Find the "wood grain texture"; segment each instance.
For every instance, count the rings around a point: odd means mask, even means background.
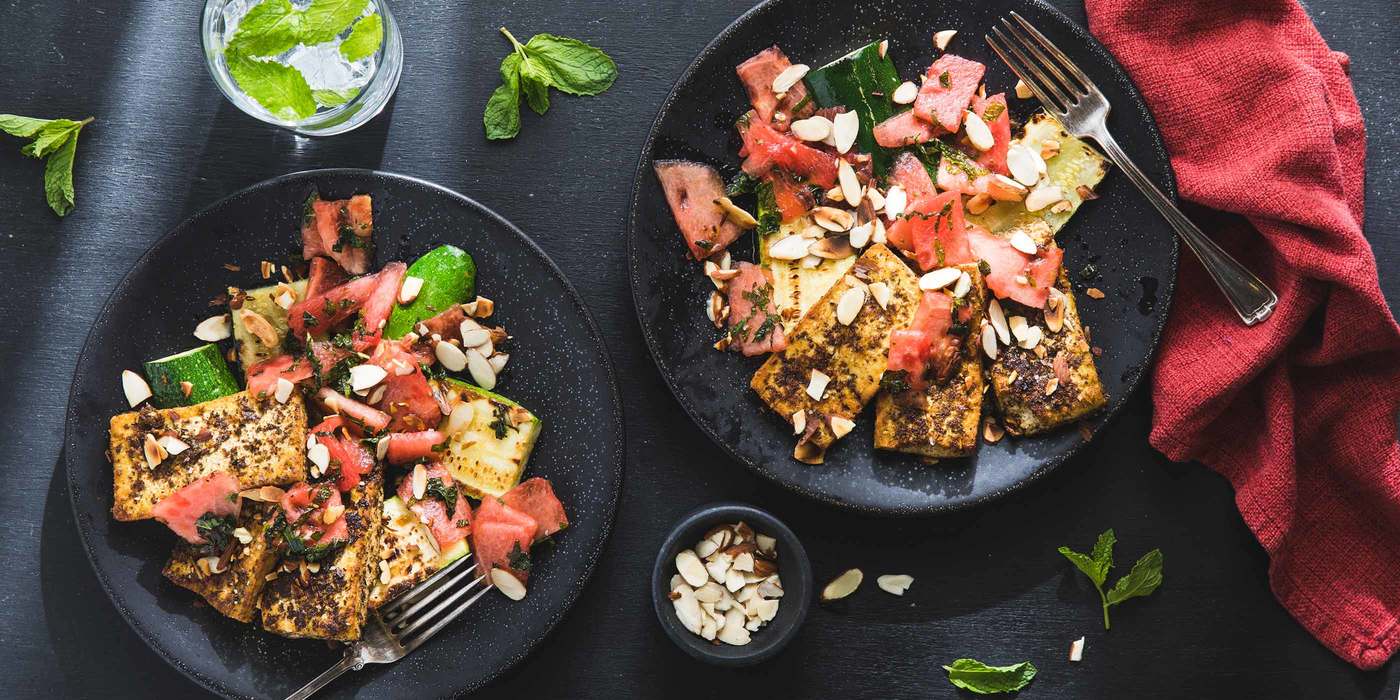
[[[621,235],[631,177],[646,130],[672,83],[703,45],[749,5],[748,0],[633,2],[396,3],[406,45],[404,81],[386,113],[355,133],[324,140],[305,140],[260,124],[225,103],[205,73],[197,41],[198,11],[188,2],[9,0],[1,3],[0,111],[39,116],[97,117],[79,143],[76,212],[60,221],[43,204],[40,164],[19,155],[17,142],[0,138],[0,320],[0,382],[13,396],[0,404],[5,449],[0,474],[0,512],[9,522],[0,549],[0,645],[7,657],[5,695],[17,697],[192,697],[199,691],[145,648],[104,597],[80,548],[58,459],[61,421],[76,353],[103,300],[136,258],[164,231],[228,192],[286,171],[329,166],[377,167],[423,177],[470,195],[518,224],[550,253],[593,307],[623,379],[630,445],[627,485],[612,542],[578,607],[533,657],[480,694],[486,697],[706,697],[734,684],[765,697],[957,697],[938,666],[965,654],[1000,664],[1031,658],[1042,671],[1025,698],[1394,697],[1400,676],[1394,665],[1366,674],[1341,663],[1295,624],[1268,592],[1265,556],[1237,516],[1228,484],[1199,465],[1168,463],[1145,443],[1151,407],[1140,395],[1101,442],[1039,484],[1007,501],[966,514],[908,523],[835,514],[759,482],[699,435],[664,388],[640,338],[625,280]],[[721,671],[699,665],[671,645],[654,619],[647,595],[647,572],[670,523],[699,504],[722,499],[754,501],[782,517],[804,538],[819,582],[847,567],[916,576],[905,598],[891,598],[870,585],[840,608],[814,608],[800,636],[782,656],[755,670]],[[1391,307],[1400,302],[1400,217],[1387,196],[1400,186],[1400,7],[1390,0],[1304,0],[1325,37],[1348,55],[1370,134],[1367,227]],[[520,36],[546,31],[589,39],[608,50],[621,67],[619,83],[601,98],[558,98],[544,119],[525,112],[522,138],[506,144],[485,142],[479,116],[507,47],[494,30],[504,23]],[[1116,608],[1112,633],[1098,629],[1096,596],[1053,550],[1062,543],[1086,548],[1109,525],[1118,529],[1120,560],[1160,546],[1166,554],[1166,583],[1155,596]],[[1088,636],[1084,663],[1063,662],[1069,642]],[[1083,22],[1077,2],[1055,2]]]

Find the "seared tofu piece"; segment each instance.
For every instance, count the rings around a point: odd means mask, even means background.
[[[225,568],[217,573],[218,566],[207,566],[220,558],[221,553],[211,552],[203,545],[195,545],[180,540],[162,574],[173,583],[199,595],[218,612],[241,622],[250,622],[255,614],[260,594],[266,582],[266,577],[276,564],[277,554],[267,541],[265,531],[275,511],[275,504],[244,501],[237,524],[251,539],[245,544],[236,538],[231,542],[232,553],[224,564]],[[199,564],[201,559],[206,560],[206,565]]]
[[[144,406],[139,410],[120,414],[111,418],[109,456],[113,465],[113,517],[121,522],[151,518],[155,504],[186,485],[219,470],[231,473],[243,488],[290,484],[305,478],[306,408],[299,394],[295,394],[284,404],[269,396],[258,398],[245,391],[191,406],[161,409]],[[189,445],[189,449],[167,458],[155,467],[149,467],[142,447],[147,436],[173,435]]]
[[[1053,332],[1046,320],[1047,311],[1023,306],[1014,302],[1002,301],[1003,310],[1009,321],[1015,316],[1023,316],[1028,326],[1038,326],[1044,335],[1035,347],[1028,350],[1017,345],[1000,347],[997,360],[990,365],[989,374],[996,401],[1007,432],[1018,436],[1042,433],[1075,421],[1105,405],[1106,399],[1080,319],[1075,298],[1063,266],[1058,276],[1055,289],[1046,305],[1052,316],[1059,313],[1052,305],[1063,305],[1062,328]]]
[[[985,315],[986,290],[976,263],[959,266],[973,281],[963,300],[973,311],[967,323],[969,329],[949,376],[940,381],[935,379],[921,392],[911,388],[897,392],[881,391],[876,402],[874,444],[876,448],[920,455],[932,459],[970,455],[976,448],[985,386],[979,330]]]
[[[373,580],[377,576],[383,524],[382,510],[383,496],[382,472],[377,472],[366,476],[356,488],[344,496],[346,509],[345,515],[350,541],[333,558],[323,561],[303,575],[301,560],[284,560],[278,576],[267,584],[260,603],[262,624],[266,630],[287,637],[350,641],[359,639],[368,614],[368,597]]]
[[[772,355],[753,376],[750,386],[768,406],[790,423],[800,410],[805,429],[793,457],[809,464],[822,464],[825,450],[835,442],[875,394],[887,363],[890,331],[910,325],[921,297],[917,277],[893,252],[880,243],[868,248],[850,268],[809,310],[795,326],[783,353]],[[862,290],[865,299],[857,315],[849,325],[839,322],[836,309],[842,296],[851,289]],[[808,394],[815,372],[830,379],[817,399]],[[868,287],[882,283],[889,291],[888,303],[883,308]]]

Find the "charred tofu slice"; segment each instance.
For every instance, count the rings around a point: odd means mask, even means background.
[[[977,264],[959,266],[969,277],[971,284],[962,300],[972,312],[966,323],[969,330],[958,351],[958,356],[948,376],[942,380],[933,380],[922,390],[907,388],[900,391],[882,390],[877,398],[874,433],[875,448],[919,455],[932,459],[970,455],[976,448],[985,385],[979,331],[984,315],[986,291]]]
[[[368,614],[368,597],[372,583],[377,575],[383,523],[382,510],[383,498],[382,475],[377,472],[368,476],[345,497],[345,515],[350,541],[332,558],[303,567],[301,560],[284,560],[278,576],[266,584],[260,604],[262,624],[266,630],[287,637],[350,641],[359,639]]]
[[[910,325],[921,296],[916,275],[884,244],[871,245],[842,277],[813,306],[795,326],[783,353],[771,356],[752,377],[751,386],[761,399],[788,422],[800,421],[804,429],[794,457],[810,464],[821,464],[826,449],[849,430],[855,418],[876,393],[887,361],[890,330]],[[847,293],[862,296],[857,315],[847,323],[842,323],[837,310]]]
[[[117,520],[128,521],[152,518],[155,504],[181,488],[218,470],[231,473],[243,488],[289,484],[305,478],[306,409],[300,396],[295,394],[284,404],[267,395],[261,399],[245,391],[191,406],[164,409],[144,408],[111,418],[109,455],[113,465],[113,515]],[[143,450],[148,435],[155,439],[167,435],[174,436],[189,446],[185,451],[169,456],[152,468]]]
[[[1039,342],[1027,349],[1012,336],[1012,347],[1001,346],[995,361],[990,365],[989,374],[996,401],[1008,433],[1020,436],[1045,432],[1072,422],[1102,407],[1106,399],[1077,309],[1076,302],[1065,271],[1061,269],[1045,310],[1031,308],[1003,300],[1003,310],[1013,333],[1024,323],[1023,334],[1040,335]]]
[[[255,614],[260,594],[266,582],[266,577],[276,564],[277,556],[264,534],[275,510],[275,505],[245,501],[242,505],[238,525],[229,544],[229,555],[211,551],[207,545],[194,545],[182,541],[177,545],[162,574],[173,583],[199,595],[218,612],[241,622],[250,622]]]

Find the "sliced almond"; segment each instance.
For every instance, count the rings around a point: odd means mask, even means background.
[[[1029,325],[1025,317],[1017,315],[1007,318],[1007,323],[1012,337],[1014,337],[1018,343],[1025,339]]]
[[[826,191],[823,196],[825,201],[829,202],[840,203],[845,201],[845,197],[838,183],[838,185]]]
[[[349,371],[352,390],[358,393],[363,393],[377,385],[387,377],[386,370],[377,365],[367,363],[352,367]]]
[[[1106,296],[1104,292],[1095,287],[1090,287],[1085,290],[1086,295],[1093,299],[1098,300],[1104,299]]]
[[[725,297],[718,291],[713,291],[708,299],[706,306],[706,313],[707,317],[716,328],[723,328],[727,314],[725,302]]]
[[[957,30],[943,30],[933,34],[933,43],[940,51],[945,50],[948,45],[957,33]]]
[[[816,401],[822,400],[827,387],[830,381],[830,377],[820,370],[812,369],[810,373],[809,383],[806,389],[807,395]]]
[[[805,64],[793,64],[782,71],[775,77],[771,86],[774,93],[785,93],[789,90],[808,73],[810,67]]]
[[[891,296],[891,291],[888,285],[884,282],[874,282],[868,286],[871,295],[879,306],[883,309],[887,309]]]
[[[1050,287],[1045,308],[1044,317],[1046,328],[1056,334],[1062,330],[1067,308],[1067,298],[1057,287]]]
[[[328,525],[334,524],[344,513],[346,509],[344,505],[340,504],[333,504],[325,507],[323,511],[321,520],[323,524]]]
[[[1082,184],[1076,187],[1076,193],[1079,197],[1081,201],[1087,201],[1097,199],[1098,196],[1091,187]]]
[[[798,260],[806,256],[810,243],[808,239],[798,234],[791,234],[770,244],[768,252],[770,257],[777,260]]]
[[[986,184],[986,192],[994,201],[1020,201],[1024,199],[1028,190],[1025,186],[1013,179],[1000,174],[993,174]]]
[[[728,570],[733,558],[726,554],[719,554],[704,563],[706,569],[712,580],[720,584],[724,584],[727,579]]]
[[[927,273],[919,278],[919,287],[926,291],[932,291],[940,289],[956,282],[959,278],[962,272],[956,268],[952,267],[945,267]]]
[[[871,241],[874,225],[871,221],[854,226],[849,232],[848,241],[851,247],[855,249],[860,249],[866,247]]]
[[[1043,163],[1038,154],[1023,143],[1016,141],[1008,146],[1007,157],[1007,166],[1013,178],[1019,183],[1028,187],[1036,184],[1040,180],[1041,170],[1039,163]]]
[[[855,248],[851,245],[849,236],[832,236],[817,240],[809,244],[808,251],[810,255],[821,259],[840,260],[851,257],[856,254]]]
[[[838,161],[838,181],[840,185],[844,201],[850,206],[855,207],[859,205],[864,195],[864,191],[854,170],[848,161],[844,160]]]
[[[791,122],[790,131],[796,138],[804,141],[815,142],[823,141],[831,135],[833,124],[831,120],[819,115]]]
[[[863,580],[863,573],[860,569],[852,568],[839,575],[825,586],[820,595],[820,599],[824,602],[829,602],[845,598],[857,590]]]
[[[1024,337],[1019,340],[1018,345],[1024,349],[1033,349],[1037,347],[1043,338],[1043,332],[1040,326],[1027,326]]]
[[[716,201],[724,211],[728,219],[737,225],[742,229],[749,229],[757,226],[757,220],[750,213],[734,204],[730,198],[726,196],[722,196]]]
[[[1013,248],[1027,255],[1033,256],[1037,254],[1038,248],[1036,244],[1025,231],[1018,229],[1012,233],[1008,241]]]
[[[884,194],[872,183],[866,187],[865,196],[872,205],[872,209],[878,212],[884,208]]]
[[[1055,213],[1065,213],[1071,211],[1074,205],[1068,200],[1061,200],[1050,206],[1050,212]]]
[[[1053,395],[1059,387],[1059,381],[1057,377],[1051,377],[1046,383],[1044,390],[1044,394],[1047,396]]]
[[[896,219],[902,216],[907,205],[907,195],[904,189],[900,185],[896,185],[889,188],[885,195],[885,216],[892,220]]]
[[[877,578],[877,585],[883,590],[897,596],[902,596],[905,592],[913,583],[913,577],[908,575],[899,574],[897,575],[882,575]]]
[[[805,432],[806,422],[806,413],[805,409],[800,409],[793,413],[791,422],[793,426],[795,435],[800,435]]]
[[[990,194],[984,193],[975,194],[966,201],[966,208],[969,213],[976,214],[980,214],[986,211],[994,201]]]
[[[231,334],[231,328],[230,317],[225,313],[205,319],[198,324],[193,332],[196,338],[206,342],[217,342],[229,338]]]
[[[143,453],[149,468],[156,468],[165,460],[168,455],[166,451],[160,444],[154,435],[147,433],[143,441]]]
[[[495,567],[491,571],[491,584],[512,601],[520,601],[526,596],[527,590],[524,584],[507,570]]]
[[[285,404],[289,400],[295,385],[290,381],[284,377],[278,377],[273,394],[275,400],[279,403]]]
[[[307,453],[307,459],[320,470],[323,472],[329,466],[330,456],[327,446],[321,442],[317,441],[308,448]]]
[[[454,405],[442,430],[449,436],[460,434],[469,427],[475,416],[475,408],[473,404],[466,402],[462,402]]]
[[[476,349],[470,348],[465,351],[467,368],[473,382],[483,389],[490,391],[495,388],[497,377],[496,373],[484,355]]]
[[[995,140],[987,124],[981,117],[971,110],[966,110],[964,114],[964,126],[969,142],[979,151],[989,151],[995,144]]]
[[[920,88],[912,82],[908,81],[904,81],[894,90],[891,98],[894,103],[903,105],[912,104],[917,97]]]
[[[887,233],[886,228],[881,218],[876,218],[874,222],[874,230],[871,239],[873,243],[883,244],[887,242]]]
[[[996,332],[992,325],[986,324],[982,326],[981,335],[981,341],[984,352],[989,359],[995,361],[998,355],[998,347],[997,343]]]
[[[296,290],[288,284],[281,283],[277,285],[274,301],[278,306],[287,311],[294,305],[298,298]]]
[[[1061,189],[1058,186],[1052,185],[1033,188],[1025,198],[1025,206],[1028,211],[1034,212],[1044,208],[1062,200],[1063,196]]]
[[[1011,340],[1008,323],[1003,310],[998,300],[992,298],[988,304],[988,318],[992,325],[1001,344],[1010,346]]]
[[[1069,649],[1068,660],[1071,662],[1078,662],[1082,660],[1083,652],[1085,645],[1085,637],[1082,636],[1072,642]]]
[[[704,585],[708,580],[708,575],[702,562],[693,550],[685,549],[678,553],[675,558],[675,563],[679,573],[690,586],[697,588]]]
[[[731,608],[725,615],[724,624],[719,630],[716,638],[723,643],[736,646],[747,645],[751,640],[750,632],[744,627],[745,619],[743,613],[736,608]]]
[[[703,539],[695,546],[694,551],[699,558],[703,559],[712,555],[718,550],[718,546],[714,541],[707,539]],[[703,561],[701,565],[703,567]]]
[[[424,281],[422,278],[414,276],[405,276],[402,281],[398,296],[399,303],[405,305],[409,304],[416,299],[422,288]]]
[[[811,215],[816,224],[825,230],[839,233],[847,231],[856,223],[855,215],[852,211],[830,207],[817,207],[812,210]]]
[[[959,299],[965,297],[970,290],[972,282],[969,274],[963,272],[958,278],[952,291],[952,296]]]
[[[269,348],[274,348],[280,345],[281,339],[275,327],[266,318],[254,311],[246,307],[238,310],[240,321],[248,332],[252,333],[263,346]]]
[[[839,298],[836,309],[837,321],[843,325],[850,325],[856,318],[864,304],[866,295],[864,288],[858,286],[847,289]]]
[[[172,435],[166,435],[159,438],[157,441],[167,454],[172,456],[180,454],[189,449],[190,446],[182,440]]]
[[[426,491],[427,481],[428,477],[426,468],[421,464],[417,464],[412,471],[411,476],[411,487],[414,500],[422,500]]]
[[[130,407],[134,408],[151,397],[152,392],[146,380],[132,370],[123,370],[121,374],[121,381],[124,395]]]
[[[1034,94],[1024,81],[1018,80],[1014,87],[1014,92],[1017,97],[1021,99],[1030,99]]]
[[[859,116],[854,110],[838,114],[833,117],[832,139],[838,152],[843,154],[847,153],[855,142],[859,131]]]
[[[1059,141],[1051,139],[1047,139],[1041,142],[1040,150],[1039,154],[1043,160],[1047,160],[1059,154],[1061,145]]]
[[[995,418],[989,416],[984,420],[983,429],[983,434],[984,440],[990,444],[993,444],[1001,440],[1005,434],[1005,430]]]
[[[877,51],[880,58],[884,58],[887,54],[889,43],[888,39],[882,40],[878,43]]]
[[[829,420],[829,424],[834,436],[838,439],[843,437],[851,431],[854,427],[854,423],[851,419],[839,416],[832,416]]]

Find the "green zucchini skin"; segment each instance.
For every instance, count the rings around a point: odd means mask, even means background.
[[[152,402],[158,409],[192,405],[240,392],[238,384],[231,372],[223,355],[215,344],[207,344],[187,351],[144,363],[144,369],[152,390]],[[186,381],[191,382],[192,388],[190,396],[186,398],[179,384]]]
[[[467,302],[475,295],[476,268],[473,258],[466,251],[451,245],[443,245],[424,254],[407,269],[406,276],[416,277],[423,280],[422,288],[416,298],[408,305],[396,305],[392,311],[384,330],[384,337],[391,339],[400,338],[420,322],[436,315],[456,304]]]
[[[820,68],[810,71],[805,77],[806,84],[819,107],[843,106],[859,115],[859,129],[856,143],[861,151],[872,154],[875,173],[882,176],[886,173],[892,159],[892,153],[876,145],[873,133],[874,126],[892,116],[896,111],[891,99],[894,91],[902,81],[889,55],[880,56],[879,42],[872,42]]]

